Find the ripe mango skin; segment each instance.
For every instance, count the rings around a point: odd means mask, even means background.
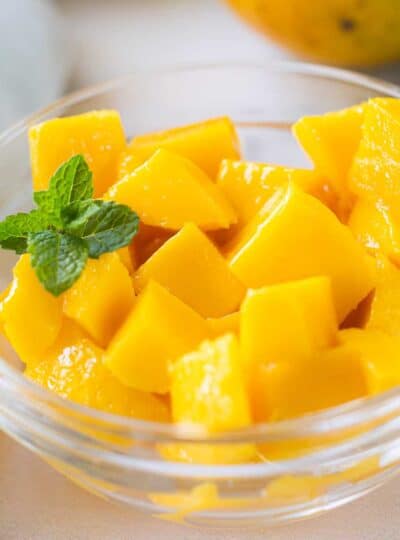
[[[118,111],[108,110],[102,110],[69,117],[52,119],[31,127],[29,131],[29,141],[34,190],[42,190],[47,189],[49,180],[59,166],[73,156],[77,154],[82,154],[86,160],[93,174],[94,191],[95,197],[100,197],[117,179],[119,156],[126,146],[124,131]]]
[[[245,293],[245,288],[231,271],[228,264],[211,241],[193,223],[188,223],[161,247],[139,268],[134,277],[135,291],[141,291],[150,280],[155,280],[204,317],[221,317],[237,310]]]
[[[317,62],[347,66],[369,66],[397,60],[400,56],[400,36],[397,30],[400,26],[400,14],[397,0],[372,0],[365,2],[353,0],[286,0],[226,0],[248,23],[264,34],[295,53]]]
[[[259,213],[227,246],[227,256],[232,270],[247,287],[255,288],[287,281],[291,281],[324,275],[331,277],[336,309],[339,323],[374,288],[375,278],[374,266],[368,256],[354,238],[350,230],[338,220],[336,216],[316,198],[303,192],[291,182],[287,189],[279,191],[270,199]]]

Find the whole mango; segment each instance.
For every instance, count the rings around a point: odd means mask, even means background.
[[[393,61],[400,59],[400,5],[398,0],[230,0],[226,1],[246,20],[259,30],[289,49],[305,57],[321,62],[339,65],[368,66]]]

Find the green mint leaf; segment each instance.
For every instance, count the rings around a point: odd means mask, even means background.
[[[136,213],[131,210],[128,206],[118,204],[112,201],[95,200],[91,206],[75,220],[69,223],[66,227],[66,231],[83,239],[88,247],[89,257],[94,258],[98,258],[101,254],[114,251],[129,244],[134,236],[138,232],[139,219]]]
[[[71,235],[51,230],[29,234],[28,241],[28,251],[31,255],[31,263],[40,281],[46,290],[55,296],[59,296],[63,292],[71,287],[71,286],[80,276],[85,266],[88,256],[88,250],[85,242],[81,239]]]
[[[27,250],[27,242],[29,233],[35,233],[46,229],[48,225],[47,216],[38,210],[33,210],[29,213],[18,213],[14,215],[10,215],[0,222],[0,244],[1,248],[15,251],[18,254],[24,254]]]
[[[62,209],[75,202],[91,199],[93,195],[93,187],[92,174],[83,156],[77,155],[71,158],[59,167],[50,180],[48,190],[35,192],[33,197],[40,210],[48,214],[50,220],[52,225],[58,228],[62,228],[64,224],[61,215]]]

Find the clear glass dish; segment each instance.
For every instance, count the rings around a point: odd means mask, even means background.
[[[207,437],[195,432],[184,432],[175,426],[133,420],[88,409],[64,400],[35,385],[21,376],[21,364],[3,340],[0,361],[0,428],[29,448],[80,485],[108,499],[136,506],[154,514],[195,524],[215,526],[237,526],[278,523],[311,516],[346,503],[379,486],[398,471],[400,460],[400,390],[396,389],[376,397],[361,400],[295,420],[254,426],[248,429]],[[303,114],[316,114],[352,105],[377,95],[400,96],[399,88],[347,71],[303,64],[258,65],[199,67],[140,73],[75,93],[53,104],[3,133],[0,138],[0,215],[30,207],[31,193],[27,131],[30,125],[54,117],[111,107],[120,110],[128,136],[226,114],[231,116],[238,125],[246,158],[292,165],[305,165],[305,160],[290,134],[290,124]],[[181,445],[186,442],[196,446],[252,443],[262,450],[261,461],[236,465],[200,465],[163,460],[159,451],[168,444]],[[0,285],[5,286],[9,280],[14,257],[1,251]]]

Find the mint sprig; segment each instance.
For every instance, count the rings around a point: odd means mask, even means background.
[[[127,206],[110,201],[97,200],[91,199],[94,193],[92,174],[83,156],[75,155],[59,167],[50,180],[48,190],[35,192],[33,198],[38,208],[28,213],[20,213],[6,217],[0,224],[0,248],[14,250],[17,254],[30,253],[32,266],[45,289],[55,296],[59,295],[70,287],[81,275],[88,258],[97,258],[104,253],[111,252],[128,245],[138,231],[139,221],[138,215]]]

